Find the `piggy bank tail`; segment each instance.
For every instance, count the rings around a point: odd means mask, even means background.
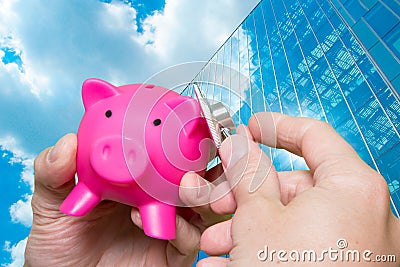
[[[96,206],[101,200],[101,198],[90,190],[84,183],[78,181],[78,183],[63,202],[60,207],[60,211],[68,215],[75,216],[82,216],[86,214]]]

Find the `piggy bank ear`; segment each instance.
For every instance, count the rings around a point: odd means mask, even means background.
[[[82,95],[83,103],[86,111],[90,106],[91,106],[101,100],[110,97],[114,96],[119,94],[115,86],[105,81],[98,79],[93,79],[93,78],[85,81],[82,86]]]

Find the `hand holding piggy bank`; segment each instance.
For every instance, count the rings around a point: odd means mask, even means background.
[[[195,99],[182,96],[170,90],[155,85],[136,84],[117,87],[98,79],[87,79],[82,86],[82,95],[85,111],[78,132],[77,168],[78,180],[77,184],[59,208],[66,214],[74,216],[83,216],[96,206],[102,200],[111,200],[138,207],[142,220],[144,232],[149,236],[161,239],[174,239],[176,232],[176,207],[181,205],[178,191],[181,178],[188,171],[204,172],[210,158],[215,157],[215,151],[205,119],[201,117],[199,104]]]

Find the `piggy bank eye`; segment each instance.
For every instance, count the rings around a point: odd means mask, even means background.
[[[105,113],[105,115],[108,119],[109,118],[112,116],[112,111],[111,110],[107,110]]]
[[[153,121],[153,125],[155,126],[159,126],[161,124],[161,120],[160,119],[156,119]]]

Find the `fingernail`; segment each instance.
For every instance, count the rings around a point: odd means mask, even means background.
[[[203,196],[208,196],[210,192],[210,188],[209,184],[204,181],[200,176],[197,176],[197,183],[198,187],[197,196],[199,198],[205,197]]]
[[[55,162],[58,159],[59,155],[63,149],[65,142],[64,138],[63,136],[49,151],[47,157],[48,162],[51,163]]]
[[[242,124],[241,124],[237,127],[236,132],[239,135],[241,135],[245,137],[250,140],[253,140],[253,137],[250,132],[247,126],[246,126]]]
[[[189,204],[197,204],[197,203],[202,197],[207,196],[209,195],[210,191],[210,185],[206,182],[199,175],[194,172],[188,172],[183,178],[181,182],[181,186],[185,187],[186,192],[185,195],[186,199],[191,203]]]
[[[246,155],[249,151],[250,140],[247,138],[241,135],[232,135],[223,142],[220,148],[219,153],[224,167],[227,169],[231,167],[237,163],[240,159]]]
[[[131,218],[134,223],[134,224],[140,228],[142,228],[142,220],[139,210],[132,210],[131,213]]]
[[[136,222],[141,222],[141,218],[140,214],[138,210],[133,211],[131,212],[131,216],[135,221]]]

